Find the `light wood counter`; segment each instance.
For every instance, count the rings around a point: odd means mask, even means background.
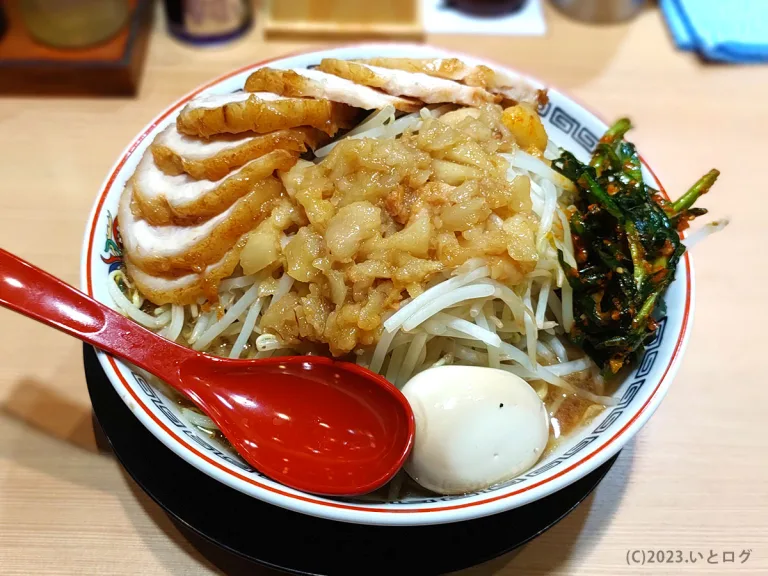
[[[695,57],[674,51],[658,10],[651,10],[629,24],[603,28],[572,23],[548,9],[549,34],[542,38],[430,37],[433,44],[490,58],[530,73],[566,91],[609,120],[628,113],[638,127],[631,136],[673,196],[714,165],[724,174],[705,203],[713,215],[732,217],[732,226],[695,249],[696,307],[693,334],[678,376],[658,413],[627,448],[598,490],[568,518],[518,553],[466,572],[471,575],[728,574],[768,574],[768,386],[760,368],[765,346],[767,267],[761,254],[768,243],[768,226],[760,215],[768,150],[768,67],[703,65]],[[215,569],[186,543],[161,510],[128,479],[113,457],[96,451],[78,341],[0,309],[0,574],[171,574],[215,574]],[[125,145],[154,115],[195,86],[241,65],[318,45],[261,41],[257,33],[221,49],[194,49],[174,43],[160,27],[152,40],[141,91],[137,99],[0,99],[0,246],[77,285],[83,226],[102,180]],[[643,548],[703,552],[696,565],[626,566],[626,550]],[[722,564],[724,550],[737,553],[735,564]],[[719,554],[717,565],[707,565],[710,550]],[[737,554],[751,549],[751,557],[742,565]]]

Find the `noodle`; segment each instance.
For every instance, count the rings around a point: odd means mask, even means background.
[[[549,294],[551,287],[551,277],[546,277],[540,288],[537,300],[536,311],[536,324],[539,329],[543,329],[548,302]]]
[[[171,320],[170,315],[161,314],[160,316],[155,317],[148,314],[139,309],[135,304],[124,295],[117,285],[118,280],[123,277],[123,273],[119,270],[115,270],[109,276],[110,280],[107,285],[109,293],[117,307],[127,316],[138,323],[148,328],[158,329],[163,327]]]
[[[499,368],[500,366],[499,348],[493,346],[487,345],[488,357],[488,365],[492,368]],[[476,320],[478,326],[495,334],[496,332],[496,328],[493,322],[489,322],[487,314],[483,312],[477,315]]]
[[[420,354],[424,349],[429,335],[423,332],[415,335],[409,346],[396,380],[395,384],[399,386],[403,386],[411,376],[416,367]]]
[[[553,351],[558,359],[559,362],[568,362],[568,354],[566,349],[561,342],[556,336],[546,336],[545,338],[548,345]]]
[[[575,187],[572,181],[553,169],[547,164],[539,159],[518,149],[514,154],[501,154],[501,156],[508,160],[513,167],[526,170],[543,178],[551,182],[564,190],[571,192],[575,191]]]
[[[226,313],[223,317],[205,331],[195,343],[193,348],[198,351],[206,348],[233,322],[258,298],[259,292],[259,285],[254,283],[248,290]]]
[[[531,297],[531,288],[533,280],[529,280],[526,285],[526,289],[523,301],[526,313],[523,318],[525,326],[525,331],[527,342],[528,355],[532,366],[537,366],[536,349],[536,345],[538,333],[533,316]]]
[[[433,287],[427,290],[400,309],[385,321],[383,325],[386,331],[391,332],[398,329],[413,315],[423,306],[455,289],[490,275],[490,269],[486,266],[481,266],[469,272],[456,276]]]
[[[249,309],[241,330],[230,352],[229,357],[232,358],[239,358],[241,353],[245,347],[248,339],[253,332],[260,312],[264,302],[264,298],[260,298]]]
[[[184,324],[185,311],[183,306],[172,304],[171,323],[161,330],[159,334],[172,341],[176,341],[180,335]]]
[[[402,325],[403,330],[410,331],[424,321],[442,310],[450,307],[460,302],[477,298],[487,297],[493,295],[495,291],[493,287],[488,285],[469,285],[454,290],[436,298],[411,316]]]
[[[385,378],[391,382],[397,384],[397,378],[400,367],[404,359],[407,349],[406,343],[404,341],[403,345],[396,347],[391,354],[389,364],[386,373]]]
[[[386,356],[389,351],[391,344],[396,335],[397,331],[390,331],[384,330],[375,348],[369,368],[372,372],[379,373],[381,370]]]
[[[564,376],[584,370],[590,369],[592,366],[592,362],[589,358],[585,357],[580,359],[549,366],[547,368],[548,370],[557,376]]]

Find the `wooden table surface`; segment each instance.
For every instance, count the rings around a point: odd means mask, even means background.
[[[714,215],[732,217],[731,227],[695,248],[696,308],[692,337],[678,376],[660,410],[624,451],[600,487],[565,520],[519,552],[464,572],[469,575],[763,574],[768,574],[768,386],[758,373],[766,311],[767,268],[760,253],[768,241],[766,222],[759,218],[758,203],[764,200],[768,125],[768,68],[704,65],[692,56],[674,51],[659,12],[651,10],[629,24],[602,28],[574,23],[548,10],[550,32],[541,38],[439,36],[428,39],[434,44],[491,58],[530,73],[566,91],[610,119],[629,113],[638,127],[631,136],[671,193],[679,193],[713,165],[724,173],[705,203]],[[96,450],[78,341],[0,309],[0,574],[160,574],[193,575],[219,572],[184,540],[160,509],[134,485],[111,455]],[[76,285],[84,223],[103,178],[124,146],[159,110],[199,84],[238,66],[312,46],[305,43],[263,42],[257,33],[224,48],[201,50],[178,45],[160,29],[153,37],[140,95],[135,99],[0,99],[0,245]],[[627,566],[628,549],[678,550],[696,564]]]

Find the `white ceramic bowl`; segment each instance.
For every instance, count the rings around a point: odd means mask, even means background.
[[[177,406],[122,363],[101,352],[99,359],[111,383],[136,417],[173,452],[203,472],[232,488],[269,503],[298,512],[335,520],[366,524],[397,525],[419,525],[462,521],[505,511],[547,496],[581,478],[611,458],[638,432],[658,406],[668,389],[676,371],[688,337],[693,306],[693,280],[690,260],[687,254],[680,263],[676,279],[666,294],[668,315],[661,323],[657,337],[649,346],[637,368],[621,385],[615,394],[617,405],[607,409],[592,423],[531,470],[499,487],[467,495],[408,500],[396,503],[378,504],[330,499],[298,492],[264,477],[210,439],[202,437],[181,415]],[[189,99],[202,92],[211,94],[228,93],[242,88],[247,77],[252,71],[266,64],[276,68],[303,67],[318,64],[324,56],[348,59],[378,56],[406,57],[457,56],[468,63],[485,64],[503,70],[503,66],[421,45],[387,44],[368,44],[302,54],[252,65],[230,73],[190,93],[155,118],[128,146],[107,177],[89,218],[83,245],[81,278],[82,290],[101,302],[112,306],[107,287],[109,269],[119,265],[120,256],[113,241],[115,237],[113,222],[120,194],[142,155],[157,133],[174,121],[178,112]],[[599,118],[560,92],[550,88],[550,102],[541,111],[547,131],[555,142],[585,161],[606,126]],[[644,177],[660,188],[660,184],[645,164]]]

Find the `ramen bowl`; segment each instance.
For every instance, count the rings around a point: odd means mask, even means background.
[[[689,334],[693,304],[693,279],[690,259],[687,253],[680,261],[676,277],[666,293],[667,312],[642,357],[611,394],[616,402],[566,439],[528,471],[500,485],[477,492],[453,496],[411,496],[398,501],[333,499],[298,492],[264,476],[240,459],[227,446],[206,435],[184,418],[180,406],[124,363],[99,351],[98,358],[113,387],[140,422],[173,452],[215,480],[252,497],[293,511],[337,521],[381,525],[419,525],[458,522],[511,510],[547,496],[580,479],[614,456],[645,424],[661,402],[674,378]],[[242,89],[248,75],[263,65],[279,68],[306,67],[318,64],[324,58],[354,59],[379,56],[420,58],[457,56],[469,64],[485,64],[501,71],[515,72],[495,63],[422,45],[369,44],[318,51],[257,63],[227,74],[191,92],[156,117],[130,143],[107,176],[89,218],[84,239],[81,266],[81,289],[100,302],[114,307],[107,288],[111,271],[122,265],[118,227],[115,219],[119,198],[142,155],[157,134],[174,121],[181,108],[197,94],[226,94]],[[607,126],[600,118],[561,92],[549,87],[549,102],[540,108],[540,115],[553,142],[586,161]],[[644,178],[658,189],[662,186],[648,166],[643,162]],[[535,86],[544,86],[537,80],[528,78]]]

